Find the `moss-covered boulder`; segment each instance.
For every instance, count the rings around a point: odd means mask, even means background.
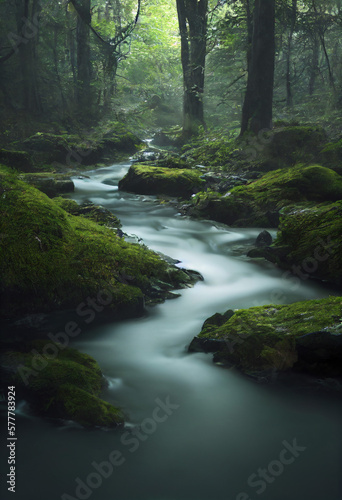
[[[119,219],[109,210],[103,207],[88,201],[85,202],[80,205],[74,200],[60,197],[53,199],[61,208],[67,212],[72,215],[81,216],[91,220],[102,226],[104,226],[117,229],[121,227],[121,223]]]
[[[194,193],[198,192],[205,183],[200,177],[202,173],[197,170],[193,169],[167,168],[157,167],[144,164],[133,164],[124,178],[119,181],[119,189],[140,194],[160,194],[188,198]]]
[[[341,285],[342,281],[342,200],[332,204],[326,203],[314,206],[300,205],[289,207],[283,211],[276,240],[273,245],[264,252],[265,257],[285,269],[289,269],[298,279],[305,280],[311,278],[327,281]]]
[[[84,426],[100,426],[111,427],[123,424],[124,416],[119,409],[104,401],[99,396],[105,384],[105,380],[97,363],[92,357],[57,343],[40,340],[14,346],[1,354],[2,373],[7,384],[15,384],[18,393],[27,399],[33,410],[40,415],[74,421]]]
[[[339,141],[326,144],[319,154],[319,160],[323,165],[327,166],[342,175],[342,138]]]
[[[99,130],[81,132],[80,135],[70,134],[55,134],[43,132],[39,132],[19,143],[14,143],[13,147],[23,149],[28,152],[40,169],[52,164],[56,170],[62,170],[66,168],[74,169],[83,166],[93,165],[98,162],[109,162],[121,158],[121,154],[133,153],[143,147],[143,142],[126,128],[122,123],[115,122]]]
[[[272,132],[269,138],[268,143],[262,153],[263,155],[272,158],[278,158],[286,165],[292,165],[298,162],[305,162],[306,164],[313,161],[327,139],[326,133],[321,127],[313,126],[298,126],[287,126],[276,129]]]
[[[21,172],[35,172],[35,167],[31,157],[26,151],[13,151],[4,149],[0,149],[0,163],[7,166],[12,168]]]
[[[51,163],[54,161],[64,163],[66,163],[66,159],[72,150],[75,149],[78,141],[78,137],[73,135],[62,135],[38,132],[36,134],[24,140],[22,144],[25,149],[31,153],[38,163]]]
[[[323,375],[342,375],[342,297],[330,297],[326,299],[299,302],[288,305],[268,305],[233,311],[228,311],[223,315],[215,315],[204,323],[202,330],[198,336],[194,338],[189,348],[189,352],[214,352],[214,360],[237,368],[246,373],[251,374],[273,371],[302,370]]]
[[[62,194],[70,193],[74,191],[75,187],[73,182],[69,175],[48,173],[42,172],[44,173],[33,173],[21,175],[19,178],[24,181],[40,190],[48,196],[52,198]]]
[[[0,247],[1,257],[0,268],[2,279],[0,290],[0,310],[4,317],[12,318],[19,314],[51,311],[61,309],[72,309],[79,314],[91,299],[101,303],[95,306],[101,313],[97,312],[97,316],[110,318],[136,316],[143,313],[144,299],[154,294],[154,279],[161,280],[170,290],[190,285],[195,280],[187,272],[169,264],[158,255],[141,245],[129,243],[120,238],[114,231],[83,217],[71,215],[40,191],[20,180],[3,166],[0,170]]]
[[[306,165],[317,162],[317,156],[327,139],[325,131],[320,127],[308,125],[300,125],[280,124],[272,130],[263,130],[256,135],[248,133],[238,137],[231,133],[221,133],[214,131],[204,132],[183,147],[183,152],[185,157],[203,165],[216,169],[221,168],[226,171],[251,176],[256,173],[261,173],[292,166],[300,162]]]
[[[245,227],[252,226],[277,227],[279,220],[279,212],[282,208],[297,202],[309,201],[322,202],[342,199],[342,177],[335,172],[328,168],[317,165],[307,166],[297,165],[293,167],[269,172],[259,179],[243,186],[239,186],[224,194],[209,191],[196,194],[192,199],[190,205],[186,207],[186,212],[192,216],[211,219],[230,225]]]
[[[133,153],[145,146],[144,145],[143,141],[134,134],[128,130],[126,126],[121,123],[117,122],[106,128],[99,142],[104,154],[111,154],[114,152],[118,152]]]

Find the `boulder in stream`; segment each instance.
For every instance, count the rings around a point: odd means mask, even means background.
[[[214,361],[235,367],[247,374],[252,375],[268,372],[296,370],[312,373],[316,375],[335,376],[342,374],[342,297],[330,297],[326,299],[303,301],[288,305],[277,305],[273,304],[234,311],[229,310],[223,315],[219,315],[219,322],[216,315],[206,320],[199,335],[194,338],[189,347],[190,352],[198,351],[214,353]]]
[[[140,194],[163,195],[188,198],[193,194],[201,190],[205,183],[201,178],[201,172],[194,169],[159,167],[143,164],[135,164],[131,166],[125,177],[119,181],[119,189]]]
[[[12,345],[8,351],[2,352],[0,357],[3,380],[8,385],[15,384],[17,393],[28,401],[33,411],[42,416],[67,420],[72,420],[81,425],[87,427],[99,426],[104,427],[115,427],[124,423],[124,416],[121,410],[103,400],[99,396],[105,384],[105,380],[97,363],[91,356],[77,351],[62,344],[44,340],[34,340],[34,341]]]

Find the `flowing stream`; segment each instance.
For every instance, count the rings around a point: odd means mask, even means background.
[[[106,431],[100,429],[87,431],[72,424],[65,426],[31,416],[23,410],[17,414],[17,493],[12,497],[18,500],[69,500],[74,498],[97,500],[290,500],[342,500],[341,467],[342,460],[341,429],[342,404],[335,391],[322,391],[320,382],[308,384],[306,377],[296,377],[291,385],[259,384],[233,371],[213,365],[211,355],[187,353],[187,347],[207,316],[230,309],[276,302],[289,303],[299,300],[325,297],[334,292],[325,286],[306,281],[297,286],[280,271],[267,262],[252,261],[243,255],[242,246],[254,241],[260,229],[232,229],[211,222],[191,220],[178,214],[174,208],[161,204],[154,198],[118,192],[117,183],[129,167],[128,162],[86,173],[89,177],[75,179],[76,189],[73,198],[79,201],[90,200],[111,210],[122,220],[124,232],[140,237],[147,246],[181,261],[181,266],[199,271],[205,278],[193,288],[181,291],[181,297],[149,309],[144,317],[95,327],[74,339],[73,346],[95,357],[109,382],[103,397],[114,404],[120,405],[128,416],[129,423],[125,429]]]

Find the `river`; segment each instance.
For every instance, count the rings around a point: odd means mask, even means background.
[[[77,201],[90,200],[111,210],[120,218],[126,233],[135,235],[151,248],[181,261],[181,266],[199,271],[205,279],[193,288],[180,291],[182,297],[148,309],[144,317],[93,327],[75,339],[72,346],[93,356],[98,362],[109,383],[102,397],[123,408],[128,417],[127,428],[118,430],[85,430],[71,423],[65,425],[33,417],[23,408],[17,415],[17,492],[7,496],[19,500],[69,500],[74,498],[97,500],[286,500],[341,500],[342,431],[341,427],[342,405],[335,392],[321,390],[320,382],[308,384],[306,377],[296,377],[291,385],[255,383],[234,371],[215,366],[210,355],[187,353],[187,347],[207,316],[230,309],[271,303],[276,295],[282,303],[327,296],[334,291],[313,282],[303,281],[298,288],[270,263],[248,259],[240,249],[247,242],[253,242],[261,229],[233,229],[206,221],[195,221],[179,215],[173,207],[158,203],[156,198],[119,192],[116,184],[130,166],[127,162],[85,173],[88,177],[75,179],[76,190],[73,196]]]

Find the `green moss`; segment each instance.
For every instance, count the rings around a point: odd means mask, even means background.
[[[333,169],[338,173],[342,174],[342,138],[338,141],[333,143],[329,143],[325,145],[325,146],[322,150],[319,155],[319,159],[322,164],[327,166]]]
[[[60,345],[50,342],[40,340],[27,343],[21,346],[21,351],[9,351],[2,355],[2,364],[16,374],[12,380],[30,403],[33,409],[40,415],[73,420],[85,426],[114,426],[123,423],[123,414],[119,409],[100,399],[99,395],[104,384],[104,380],[100,368],[92,357],[70,348],[64,348]]]
[[[74,191],[74,184],[69,175],[61,174],[57,174],[49,172],[42,172],[38,173],[20,174],[19,179],[35,187],[50,197],[54,197],[60,194],[70,193]]]
[[[79,423],[84,426],[100,426],[109,427],[124,424],[124,417],[121,411],[110,404],[91,394],[77,387],[66,384],[58,390],[55,398],[55,405],[59,407],[60,418],[71,419]]]
[[[192,169],[166,168],[152,166],[145,164],[133,164],[130,168],[127,174],[119,183],[119,189],[135,192],[141,194],[165,194],[171,196],[180,196],[187,197],[200,189],[204,185],[204,181],[200,178],[201,172]]]
[[[177,156],[171,154],[167,154],[162,157],[163,158],[157,160],[155,164],[157,166],[163,168],[179,169],[183,169],[190,168],[191,165],[185,160]]]
[[[105,125],[99,130],[95,130],[83,132],[79,135],[65,134],[55,134],[43,132],[39,132],[21,142],[12,144],[15,149],[23,149],[29,152],[40,169],[47,164],[54,164],[55,168],[66,167],[77,168],[81,166],[93,165],[98,162],[103,161],[110,161],[120,158],[121,154],[133,153],[144,146],[142,141],[132,133],[122,124],[117,122]]]
[[[292,368],[298,357],[296,346],[296,338],[334,326],[339,325],[342,314],[342,297],[331,297],[326,299],[305,301],[287,305],[268,305],[239,310],[224,323],[217,326],[211,323],[205,323],[201,332],[198,337],[199,341],[208,340],[220,341],[220,351],[218,357],[235,365],[245,371],[254,370],[264,370],[274,368],[281,370]],[[218,344],[214,343],[212,349],[214,353]]]
[[[120,220],[110,211],[104,208],[105,207],[98,206],[90,202],[86,202],[80,205],[73,200],[60,197],[54,198],[54,202],[64,210],[70,214],[84,217],[93,221],[100,225],[113,228],[120,228],[121,224]]]
[[[321,127],[313,126],[287,126],[275,131],[269,144],[265,149],[263,154],[273,157],[280,158],[285,164],[290,165],[300,161],[307,163],[314,160],[315,156],[319,151],[326,140],[326,133]]]
[[[274,249],[285,246],[289,248],[285,259],[278,259],[278,266],[294,270],[293,266],[299,266],[299,270],[307,277],[313,277],[337,283],[342,283],[342,200],[332,204],[323,204],[316,206],[295,206],[287,208],[282,214],[277,237],[274,243]]]
[[[311,201],[322,202],[342,199],[342,177],[331,169],[317,165],[307,166],[297,165],[292,167],[269,172],[259,179],[246,185],[233,188],[230,192],[223,195],[214,192],[198,193],[191,202],[190,214],[209,218],[229,225],[244,226],[260,226],[273,227],[277,225],[277,215],[280,209],[296,202]]]
[[[0,162],[12,168],[22,172],[32,172],[36,169],[30,156],[27,152],[23,151],[11,151],[4,149],[0,149]]]
[[[234,137],[215,131],[202,133],[199,137],[193,139],[191,143],[183,146],[182,150],[187,159],[191,159],[197,163],[208,166],[213,167],[228,166],[231,162],[232,158],[240,151],[241,147],[239,141]]]
[[[88,219],[70,215],[51,199],[33,187],[8,174],[6,169],[0,169],[0,204],[1,222],[0,232],[2,236],[0,242],[2,283],[0,291],[1,297],[1,311],[8,317],[20,313],[76,307],[87,297],[96,295],[99,290],[105,290],[112,295],[112,303],[108,306],[112,314],[128,313],[127,307],[131,305],[130,314],[135,315],[142,312],[143,292],[148,293],[150,279],[155,277],[168,283],[169,265],[153,252],[140,245],[127,243],[117,236],[115,232]]]

